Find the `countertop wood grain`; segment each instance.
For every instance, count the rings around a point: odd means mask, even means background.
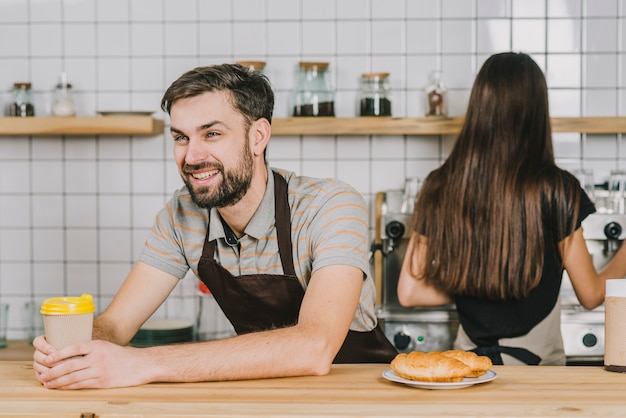
[[[82,413],[94,413],[96,417],[191,417],[212,416],[235,417],[253,416],[258,417],[432,417],[436,416],[527,417],[626,417],[626,374],[608,372],[598,366],[533,367],[529,366],[495,366],[494,370],[498,376],[494,381],[456,390],[429,390],[413,388],[383,379],[382,372],[389,367],[385,364],[334,365],[328,376],[266,379],[245,381],[167,384],[157,383],[128,388],[68,391],[45,389],[34,379],[31,362],[6,362],[0,362],[0,416],[41,417],[80,417]]]
[[[32,360],[33,356],[34,349],[30,342],[24,341],[15,341],[9,340],[6,347],[0,349],[0,361]]]

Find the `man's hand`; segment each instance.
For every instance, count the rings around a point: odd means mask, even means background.
[[[140,349],[129,347],[124,347],[105,341],[97,340],[80,343],[57,350],[48,343],[44,336],[39,336],[32,342],[36,350],[33,356],[33,365],[36,377],[46,388],[53,389],[110,388],[132,386],[146,383],[150,380],[147,373],[150,369],[145,363],[145,356],[141,356]]]

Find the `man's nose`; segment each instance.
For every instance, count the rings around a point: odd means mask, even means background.
[[[188,143],[187,150],[185,158],[185,162],[189,164],[196,164],[200,162],[206,161],[208,155],[208,151],[201,141],[190,139]]]

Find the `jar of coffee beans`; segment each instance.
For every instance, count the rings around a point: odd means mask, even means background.
[[[293,110],[293,116],[335,116],[334,105],[334,92],[328,71],[329,63],[325,62],[300,62],[298,72],[296,86],[292,94]]]
[[[31,83],[29,82],[15,82],[12,90],[13,100],[9,106],[8,113],[9,116],[16,116],[21,117],[34,116],[34,108],[32,96]]]
[[[360,80],[360,116],[391,116],[391,105],[389,79],[389,73],[363,73]]]

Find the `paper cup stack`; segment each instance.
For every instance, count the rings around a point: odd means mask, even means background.
[[[604,358],[605,370],[626,373],[626,279],[611,279],[606,281],[605,314],[605,353]]]

